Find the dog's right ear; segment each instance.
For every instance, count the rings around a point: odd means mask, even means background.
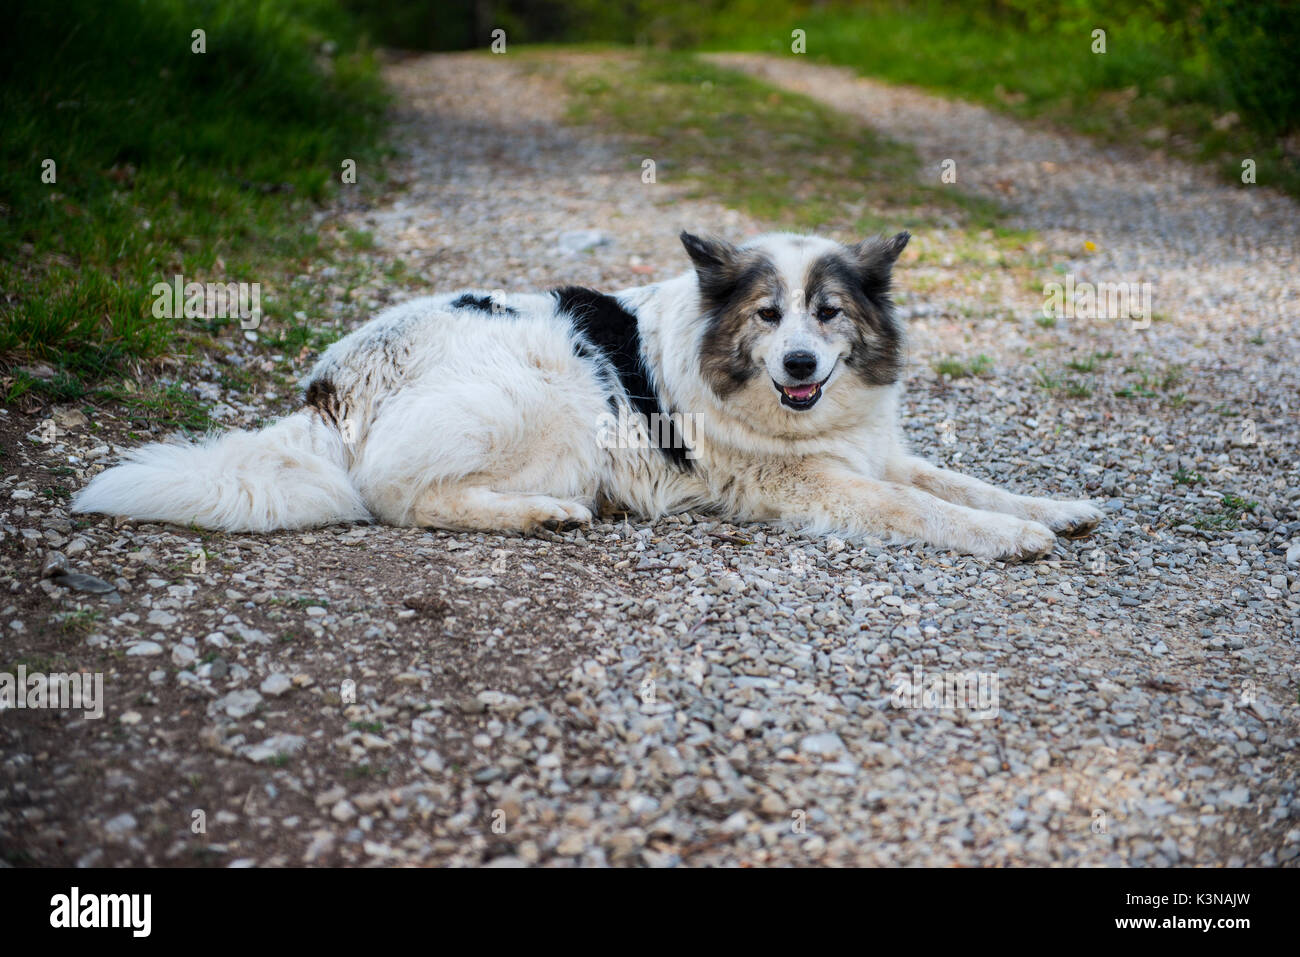
[[[721,239],[705,239],[683,231],[679,237],[694,265],[702,292],[709,298],[723,298],[735,281],[737,273],[736,266],[741,256],[740,249]]]
[[[715,269],[725,266],[736,258],[738,251],[735,247],[723,240],[717,239],[705,239],[683,231],[679,237],[688,254],[698,270]]]

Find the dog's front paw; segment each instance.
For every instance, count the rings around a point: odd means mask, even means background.
[[[1040,558],[1052,551],[1056,541],[1055,533],[1047,526],[1039,522],[1013,518],[1006,516],[998,516],[983,523],[973,531],[972,539],[963,550],[982,558],[1011,562],[1030,561]]]
[[[1067,501],[1051,501],[1044,505],[1041,516],[1034,516],[1035,520],[1040,521],[1059,535],[1070,538],[1083,538],[1091,534],[1104,516],[1104,512],[1089,500],[1071,500]]]
[[[589,524],[593,518],[592,512],[586,506],[576,502],[560,500],[547,497],[538,497],[542,499],[531,517],[533,524],[554,531],[563,531]]]

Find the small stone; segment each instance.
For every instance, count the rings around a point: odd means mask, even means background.
[[[321,808],[333,805],[344,799],[347,795],[346,789],[341,786],[335,786],[317,795],[314,802],[317,808]]]
[[[57,409],[52,416],[53,421],[60,429],[75,429],[83,427],[89,424],[87,416],[78,409],[72,408]]]
[[[1219,797],[1221,803],[1234,807],[1243,807],[1249,804],[1251,795],[1249,789],[1243,786],[1238,786],[1221,793]]]
[[[93,576],[76,572],[69,572],[54,576],[51,580],[58,586],[85,593],[100,594],[107,594],[117,590],[115,585]]]
[[[805,753],[823,756],[833,756],[844,752],[845,746],[837,734],[828,732],[820,734],[807,736],[801,741],[800,750]]]
[[[613,240],[609,235],[598,229],[585,229],[581,230],[572,230],[561,233],[558,239],[559,250],[569,254],[576,254],[612,244]]]
[[[106,833],[115,836],[120,836],[135,830],[138,825],[136,818],[129,813],[123,813],[105,822],[103,826]]]
[[[267,677],[259,686],[261,693],[274,697],[282,695],[293,688],[293,682],[288,676],[280,672],[276,672]]]
[[[559,842],[556,847],[556,853],[561,856],[570,857],[578,856],[583,851],[585,844],[583,837],[579,832],[566,837]]]
[[[421,768],[431,773],[441,773],[444,769],[444,763],[442,758],[436,751],[430,750],[419,762]]]
[[[303,863],[308,864],[314,863],[333,849],[336,841],[335,835],[329,831],[322,830],[315,833],[303,856]]]
[[[299,735],[281,734],[266,738],[261,744],[251,747],[244,752],[244,757],[255,763],[264,763],[278,760],[291,755],[295,753],[305,745],[305,738]]]
[[[249,689],[244,689],[231,692],[214,703],[217,710],[224,710],[226,714],[232,718],[239,719],[253,713],[262,702],[262,696],[256,691]]]

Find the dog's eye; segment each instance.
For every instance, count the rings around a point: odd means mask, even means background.
[[[781,316],[780,310],[773,307],[765,307],[758,310],[758,315],[766,321],[773,322],[780,320]]]
[[[823,322],[828,321],[839,315],[841,311],[839,308],[828,306],[821,306],[816,313],[816,317]]]

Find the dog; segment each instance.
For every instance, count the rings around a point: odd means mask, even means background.
[[[386,310],[327,349],[305,381],[304,407],[259,432],[235,431],[194,444],[160,443],[142,447],[91,481],[74,499],[74,510],[237,532],[260,532],[366,520],[452,530],[518,533],[591,522],[594,513],[624,512],[649,520],[685,510],[704,510],[733,522],[776,522],[813,534],[922,543],[987,559],[1028,561],[1052,551],[1057,535],[1083,536],[1103,517],[1093,503],[1018,495],[910,455],[899,425],[905,333],[891,302],[892,269],[911,236],[905,232],[848,245],[809,235],[775,232],[742,244],[681,233],[692,267],[674,278],[610,295],[578,286],[529,295],[467,290],[416,299]]]

